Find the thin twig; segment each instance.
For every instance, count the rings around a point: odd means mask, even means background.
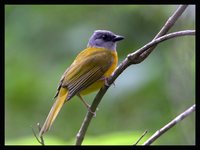
[[[134,146],[136,146],[147,133],[147,129],[135,143]]]
[[[184,11],[186,9],[187,5],[180,5],[180,6],[167,21],[165,24],[159,32],[154,39],[168,32],[169,30],[178,19]],[[81,145],[83,141],[89,125],[92,118],[93,114],[89,112],[88,111],[81,126],[77,134],[76,145]],[[107,80],[109,85],[111,85],[115,80],[129,65],[133,64],[132,62],[131,64],[131,59],[128,59],[128,56],[116,69],[109,79]],[[94,113],[96,109],[102,98],[106,92],[109,87],[110,86],[104,86],[98,93],[93,101],[91,106],[90,108]],[[156,46],[156,45],[152,48],[148,49],[148,51],[144,51],[142,54],[138,55],[135,54],[134,56],[135,58],[132,57],[132,60],[137,60],[135,64],[138,63],[142,62],[144,59],[148,57],[148,56],[153,50]]]
[[[32,128],[32,131],[37,141],[43,146],[45,145],[44,141],[43,136],[40,137],[40,141],[36,134],[33,128],[34,127],[30,127]],[[40,125],[41,124],[37,123],[38,130],[40,131],[41,129]]]
[[[149,145],[151,144],[163,134],[174,126],[182,120],[188,116],[193,112],[195,111],[196,106],[195,104],[189,108],[185,111],[179,115],[174,119],[159,130],[154,133],[143,145]]]

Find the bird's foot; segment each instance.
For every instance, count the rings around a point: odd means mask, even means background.
[[[108,78],[104,77],[101,79],[104,80],[104,84],[107,86],[114,85],[115,88],[115,83],[114,82],[111,84],[108,83]]]
[[[90,109],[90,105],[88,108],[88,111],[93,114],[93,117],[96,117],[96,112],[94,112]]]

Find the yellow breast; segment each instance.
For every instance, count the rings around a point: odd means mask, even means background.
[[[112,57],[113,61],[113,62],[111,66],[108,70],[104,75],[104,77],[108,77],[111,76],[111,75],[116,68],[118,63],[118,56],[116,51],[111,51],[112,56],[113,58]]]
[[[100,51],[99,50],[103,52],[108,51],[109,54],[111,54],[110,56],[112,57],[110,58],[112,63],[108,70],[105,73],[101,79],[95,82],[87,88],[80,93],[81,95],[85,95],[95,91],[101,88],[102,87],[103,87],[105,80],[104,82],[103,78],[107,78],[107,77],[111,76],[111,75],[117,66],[118,60],[118,56],[116,51],[111,51],[106,49],[100,48],[96,49],[96,50]]]

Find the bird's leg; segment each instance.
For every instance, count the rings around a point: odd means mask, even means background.
[[[77,95],[86,107],[88,111],[94,115],[94,117],[96,117],[96,113],[94,112],[90,109],[90,105],[86,103],[80,94],[77,94]]]

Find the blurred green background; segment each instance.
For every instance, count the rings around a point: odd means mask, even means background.
[[[31,126],[38,132],[36,126],[37,122],[43,123],[53,103],[53,98],[59,81],[62,74],[65,70],[72,62],[78,53],[86,47],[89,38],[94,30],[101,29],[110,30],[117,34],[125,36],[125,40],[118,43],[119,64],[130,53],[141,47],[152,39],[162,27],[165,22],[178,6],[176,5],[64,5],[6,5],[5,8],[5,145],[39,145],[32,133]],[[105,144],[110,144],[132,145],[146,129],[148,133],[145,137],[139,144],[141,144],[158,129],[170,121],[179,114],[195,103],[195,39],[191,35],[170,40],[159,44],[153,53],[143,62],[137,65],[131,66],[124,71],[117,79],[114,86],[109,89],[98,107],[97,116],[92,120],[83,143],[96,145]],[[50,131],[44,135],[46,144],[74,144],[76,135],[86,114],[86,109],[76,96],[70,102],[66,103],[57,118]],[[195,144],[195,112],[193,114],[174,127],[155,142],[155,145],[161,144],[166,145],[172,144],[179,145]],[[190,5],[169,32],[189,29],[195,29],[195,6]],[[84,97],[88,103],[91,103],[96,93]]]

